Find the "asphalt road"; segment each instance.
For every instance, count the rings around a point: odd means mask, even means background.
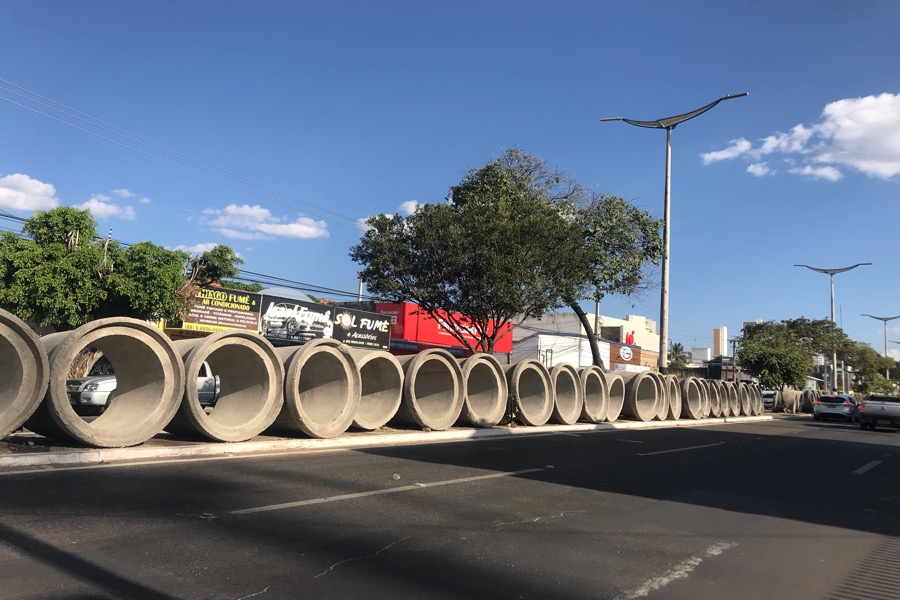
[[[850,426],[801,420],[684,428],[545,435],[439,444],[153,463],[0,475],[0,599],[299,599],[493,598],[572,599],[886,599],[900,596],[900,432],[862,432]]]

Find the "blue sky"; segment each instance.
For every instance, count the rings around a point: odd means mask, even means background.
[[[900,81],[898,74],[900,3],[892,1],[704,2],[230,2],[57,1],[1,0],[0,5],[0,209],[23,217],[60,204],[92,208],[103,232],[112,227],[114,238],[199,250],[218,243],[232,245],[246,261],[245,269],[354,293],[358,269],[347,253],[360,237],[357,221],[372,214],[402,212],[415,203],[441,202],[464,174],[514,146],[537,155],[600,191],[615,194],[662,217],[665,132],[598,120],[615,116],[647,120],[688,112],[728,93],[749,92],[749,97],[730,100],[673,131],[670,338],[688,347],[712,347],[712,328],[725,325],[734,336],[743,320],[829,317],[828,276],[792,266],[797,262],[827,268],[874,263],[835,277],[838,320],[851,337],[883,350],[883,323],[860,315],[900,316],[900,275],[897,234],[900,211]],[[659,316],[658,289],[637,298],[606,298],[602,314]],[[889,339],[900,341],[900,319],[891,323]]]

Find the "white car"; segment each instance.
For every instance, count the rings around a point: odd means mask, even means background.
[[[102,414],[114,400],[117,384],[116,375],[106,375],[81,378],[67,381],[67,392],[71,403],[77,414],[84,416],[96,416]],[[202,362],[197,380],[197,389],[201,407],[213,407],[218,399],[221,388],[221,383],[218,375],[213,375],[208,362]]]

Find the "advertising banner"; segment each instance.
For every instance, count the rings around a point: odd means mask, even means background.
[[[263,295],[259,332],[275,345],[284,345],[301,344],[317,338],[332,338],[353,347],[388,350],[390,342],[390,318],[383,315],[283,297]]]
[[[259,325],[261,295],[253,293],[214,287],[204,287],[199,290],[196,303],[180,326],[182,330],[201,332],[214,332],[235,329],[258,331]]]
[[[353,309],[344,309],[338,308],[334,319],[333,338],[353,347],[387,350],[390,348],[390,317]]]
[[[461,343],[452,335],[445,316],[439,314],[437,320],[421,310],[414,303],[377,303],[377,309],[379,313],[389,316],[391,320],[391,334],[394,339],[403,339],[431,345],[450,347],[462,347]],[[511,325],[507,324],[505,328],[506,334],[495,344],[494,351],[507,353],[512,351],[512,342]],[[463,332],[463,337],[474,346],[477,342],[477,332]]]

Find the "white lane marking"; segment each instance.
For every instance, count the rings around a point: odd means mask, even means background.
[[[416,483],[412,485],[327,497],[271,505],[231,511],[230,514],[246,514],[262,512],[340,501],[401,492],[441,486],[465,483],[502,477],[519,475],[541,471],[542,467],[517,471],[507,472],[449,480],[425,483]]]
[[[718,443],[696,446],[674,449],[653,452],[645,453],[638,453],[637,456],[649,456],[670,453],[699,449],[717,446],[725,444],[727,442],[720,442]]]
[[[879,465],[883,461],[877,460],[869,462],[865,465],[854,471],[854,473],[858,475],[862,475],[873,468]]]
[[[634,600],[648,596],[652,592],[656,591],[677,580],[687,578],[705,558],[716,556],[737,545],[736,543],[722,542],[711,546],[707,548],[704,555],[691,557],[679,563],[662,576],[651,578],[639,587],[616,596],[615,600]]]
[[[638,440],[622,439],[618,439],[615,441],[634,443],[642,444],[645,442]]]

